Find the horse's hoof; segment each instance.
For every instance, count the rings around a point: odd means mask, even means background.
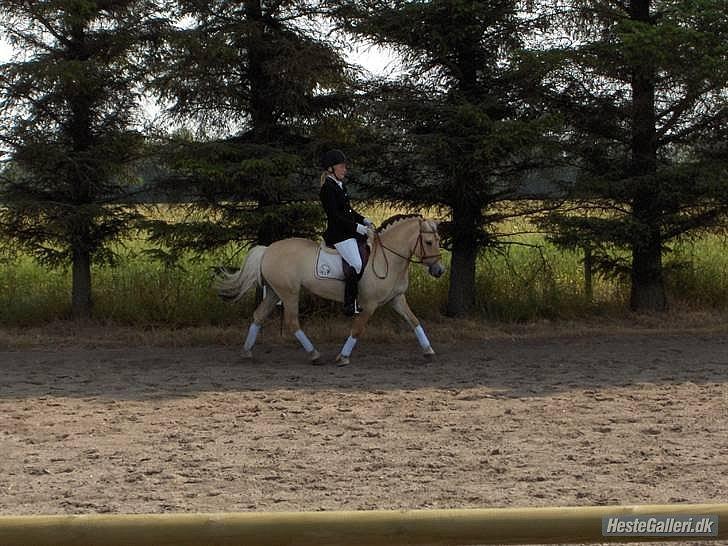
[[[424,352],[423,354],[425,358],[430,359],[435,356],[436,353],[435,352],[431,346],[429,346]]]
[[[316,350],[314,350],[309,353],[309,359],[312,365],[321,365],[322,363],[320,356],[321,357],[320,353]]]
[[[253,355],[252,350],[249,350],[243,349],[240,354],[242,359],[248,360],[253,358]]]
[[[339,354],[335,360],[336,364],[338,367],[342,367],[346,366],[350,364],[350,360],[349,357],[346,357],[340,354]]]

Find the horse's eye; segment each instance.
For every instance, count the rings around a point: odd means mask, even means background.
[[[426,243],[428,246],[432,246],[433,243],[431,241],[427,241]]]

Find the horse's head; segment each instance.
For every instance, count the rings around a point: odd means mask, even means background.
[[[415,246],[415,254],[426,267],[427,265],[429,274],[439,278],[445,271],[445,267],[441,261],[440,238],[438,231],[438,224],[435,220],[429,219],[420,219],[420,231],[417,243]]]

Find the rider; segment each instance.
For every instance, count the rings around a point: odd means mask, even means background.
[[[349,196],[344,181],[348,169],[346,156],[341,150],[333,149],[326,152],[321,156],[320,165],[323,170],[321,180],[320,199],[327,217],[327,228],[324,233],[324,239],[327,245],[335,247],[349,267],[345,267],[344,315],[352,316],[359,311],[356,304],[356,299],[358,292],[358,282],[362,274],[362,262],[356,238],[367,236],[367,230],[373,226],[372,221],[352,209]]]

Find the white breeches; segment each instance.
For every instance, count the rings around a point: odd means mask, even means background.
[[[362,262],[358,247],[357,241],[353,238],[350,238],[338,243],[334,245],[336,249],[347,263],[354,268],[357,274],[360,274],[362,269]]]

